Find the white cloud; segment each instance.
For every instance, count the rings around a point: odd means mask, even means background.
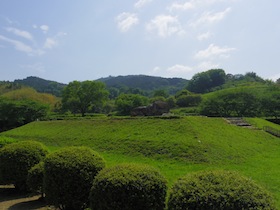
[[[195,9],[203,6],[207,6],[212,4],[220,2],[225,2],[230,0],[190,0],[180,3],[176,2],[174,3],[170,6],[167,8],[171,11],[176,10],[180,10],[184,11],[186,10]]]
[[[146,5],[147,4],[152,2],[154,0],[138,0],[134,5],[135,8],[140,8]]]
[[[47,25],[41,25],[40,28],[43,32],[43,33],[47,33],[49,30],[49,26]]]
[[[12,33],[16,35],[17,36],[19,36],[29,40],[33,40],[33,38],[31,34],[29,32],[17,29],[18,28],[9,27],[5,29],[7,30],[7,31]]]
[[[179,74],[191,72],[193,69],[192,67],[181,65],[177,64],[173,66],[168,68],[167,71],[168,72],[174,74]]]
[[[64,32],[60,32],[58,33],[53,37],[48,37],[45,41],[43,48],[46,49],[52,49],[58,45],[59,43],[59,39],[62,37],[67,35],[68,34]]]
[[[199,64],[198,63],[197,69],[200,71],[205,71],[211,69],[215,69],[219,67],[219,64],[214,63],[210,61],[205,61],[203,62]]]
[[[213,44],[210,44],[207,49],[203,50],[200,51],[195,54],[195,58],[201,59],[217,57],[223,58],[231,56],[229,54],[229,53],[236,50],[236,48],[222,47],[217,46]]]
[[[222,20],[226,17],[226,16],[231,10],[230,6],[229,8],[225,9],[224,11],[215,13],[211,12],[207,12],[202,15],[199,19],[195,21],[190,24],[191,26],[195,27],[202,24],[210,24],[221,21]]]
[[[40,50],[36,50],[34,49],[30,46],[23,43],[19,41],[8,38],[4,36],[0,35],[0,40],[7,42],[13,45],[16,50],[19,51],[26,53],[31,56],[36,55],[40,55],[44,54],[44,51]]]
[[[138,24],[139,20],[136,14],[123,12],[124,13],[119,14],[116,18],[117,24],[118,24],[118,28],[119,28],[121,32],[126,32],[133,26],[137,24]]]
[[[177,17],[176,16],[166,15],[161,15],[157,16],[149,22],[146,26],[146,28],[149,32],[156,31],[159,36],[164,38],[170,36],[174,34],[181,35],[185,33]]]
[[[57,41],[55,39],[51,38],[47,38],[44,44],[44,48],[47,49],[51,49],[57,45]]]
[[[158,66],[154,67],[154,68],[151,73],[154,75],[160,72],[161,68]]]
[[[190,0],[192,1],[188,1],[184,3],[180,3],[176,2],[171,5],[168,9],[172,11],[173,10],[187,10],[195,8],[196,4],[195,6],[195,0]]]
[[[212,35],[212,33],[208,32],[204,33],[202,33],[197,36],[197,39],[200,41],[206,40],[210,38]]]

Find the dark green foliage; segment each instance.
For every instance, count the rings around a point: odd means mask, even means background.
[[[157,89],[159,90],[155,90],[153,94],[153,97],[160,97],[167,98],[168,96],[168,94],[166,90],[162,89]]]
[[[148,104],[148,99],[147,97],[136,94],[122,94],[115,100],[116,108],[119,114],[124,115],[130,115],[131,110],[136,107],[140,106],[144,106]]]
[[[201,96],[196,94],[197,95],[183,95],[177,98],[176,104],[180,107],[189,107],[198,106],[199,104],[202,100]]]
[[[110,88],[113,87],[119,90],[120,93],[132,94],[130,93],[136,94],[153,95],[153,90],[165,89],[168,94],[174,94],[185,87],[188,81],[184,79],[180,78],[166,78],[150,76],[142,75],[130,75],[126,76],[122,76],[102,78],[99,80],[103,82]],[[141,93],[137,93],[132,90],[137,90],[137,89],[141,91]]]
[[[91,208],[94,210],[142,210],[146,209],[149,210],[163,210],[165,207],[165,200],[167,188],[165,178],[155,169],[145,165],[123,164],[102,170],[96,177],[94,181],[90,196]]]
[[[44,192],[43,187],[44,169],[44,162],[40,162],[34,166],[28,171],[27,182],[28,188],[33,192],[37,192],[43,194]]]
[[[252,93],[248,91],[242,91],[244,90],[239,91],[235,90],[237,91],[233,91],[229,92],[229,91],[219,93],[205,100],[201,105],[201,114],[209,116],[228,117],[251,117],[258,116],[260,113],[260,103],[256,96]]]
[[[0,98],[0,131],[9,129],[17,127],[36,120],[39,119],[46,117],[48,114],[49,107],[38,102],[36,102],[28,100],[16,101],[4,98]]]
[[[199,93],[205,93],[210,91],[214,88],[220,86],[224,84],[226,79],[226,75],[223,69],[212,69],[212,70],[208,70],[208,71],[195,74],[189,82],[187,86],[187,89],[192,92]]]
[[[44,159],[47,153],[48,153],[45,147],[41,143],[32,141],[23,141],[15,143],[9,144],[4,147],[0,149],[0,182],[3,184],[14,184],[16,188],[23,191],[27,189],[27,185],[26,182],[29,170],[35,165]]]
[[[16,80],[15,79],[14,84],[20,84],[32,87],[39,92],[44,93],[48,93],[52,94],[56,96],[61,96],[61,95],[63,88],[67,85],[60,83],[56,82],[42,79],[37,77],[27,77],[27,78],[20,80]]]
[[[188,175],[178,180],[173,186],[170,193],[170,197],[168,203],[168,210],[185,210],[189,209],[191,210],[195,209],[206,210],[220,210],[227,209],[225,210],[250,209],[264,209],[269,210],[276,209],[274,206],[274,202],[270,194],[264,189],[256,184],[255,182],[248,178],[242,176],[235,172],[223,171],[209,171],[207,172],[203,171]]]
[[[83,117],[89,110],[93,110],[102,107],[104,103],[108,98],[109,93],[106,89],[105,84],[101,82],[91,81],[86,81],[80,82],[78,81],[74,81],[70,83],[64,88],[62,95],[62,107],[64,111],[69,110],[73,113],[81,113]]]
[[[14,143],[17,141],[14,139],[9,137],[1,136],[0,137],[0,149],[6,145],[9,144]]]
[[[75,210],[84,209],[88,204],[88,199],[91,186],[94,178],[99,171],[105,167],[105,163],[103,159],[95,152],[89,148],[85,147],[71,147],[67,148],[64,148],[51,154],[46,158],[44,166],[45,174],[44,181],[44,185],[46,197],[47,201],[51,204],[61,209],[71,209]]]

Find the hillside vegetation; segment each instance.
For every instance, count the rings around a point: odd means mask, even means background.
[[[192,171],[216,169],[224,169],[238,171],[247,176],[252,178],[272,192],[278,201],[278,206],[280,209],[280,183],[279,176],[280,170],[279,166],[280,160],[280,143],[279,139],[257,128],[253,129],[244,128],[231,125],[222,118],[192,117],[185,117],[177,119],[147,118],[115,118],[88,120],[48,121],[34,122],[16,129],[1,133],[1,136],[10,137],[20,140],[36,140],[41,142],[48,146],[52,151],[62,147],[75,145],[84,146],[88,146],[100,153],[105,159],[108,166],[124,162],[137,162],[146,163],[158,167],[169,180],[169,185],[173,183],[175,179]],[[260,127],[264,124],[272,124],[264,120],[249,118],[250,122],[254,123]],[[273,126],[280,129],[280,126]]]

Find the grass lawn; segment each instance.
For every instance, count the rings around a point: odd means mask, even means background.
[[[119,118],[77,120],[45,121],[31,123],[22,127],[2,133],[0,135],[14,138],[18,140],[34,140],[42,142],[52,151],[66,146],[81,145],[88,146],[97,151],[104,157],[108,166],[126,162],[145,163],[159,168],[169,181],[169,187],[177,179],[182,176],[193,171],[204,170],[221,169],[238,171],[242,174],[250,177],[261,185],[268,189],[274,196],[276,200],[278,208],[280,209],[280,139],[273,136],[259,129],[268,122],[261,119],[246,119],[256,126],[256,129],[249,129],[228,124],[224,119],[220,118],[194,117],[184,117],[179,119],[139,118]],[[274,128],[280,129],[280,125],[273,125]]]

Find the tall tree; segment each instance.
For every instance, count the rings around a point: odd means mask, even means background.
[[[89,109],[102,105],[108,98],[109,94],[104,83],[95,81],[85,81],[81,82],[77,81],[74,81],[70,83],[64,88],[62,95],[62,106],[64,110],[69,110],[73,113],[81,113],[83,117],[84,116],[85,116],[86,111],[87,113]]]
[[[211,91],[211,89],[222,85],[225,83],[226,75],[224,71],[225,70],[219,69],[210,69],[212,70],[208,70],[208,71],[195,74],[189,82],[187,86],[187,89],[192,92],[199,93],[205,93]]]

